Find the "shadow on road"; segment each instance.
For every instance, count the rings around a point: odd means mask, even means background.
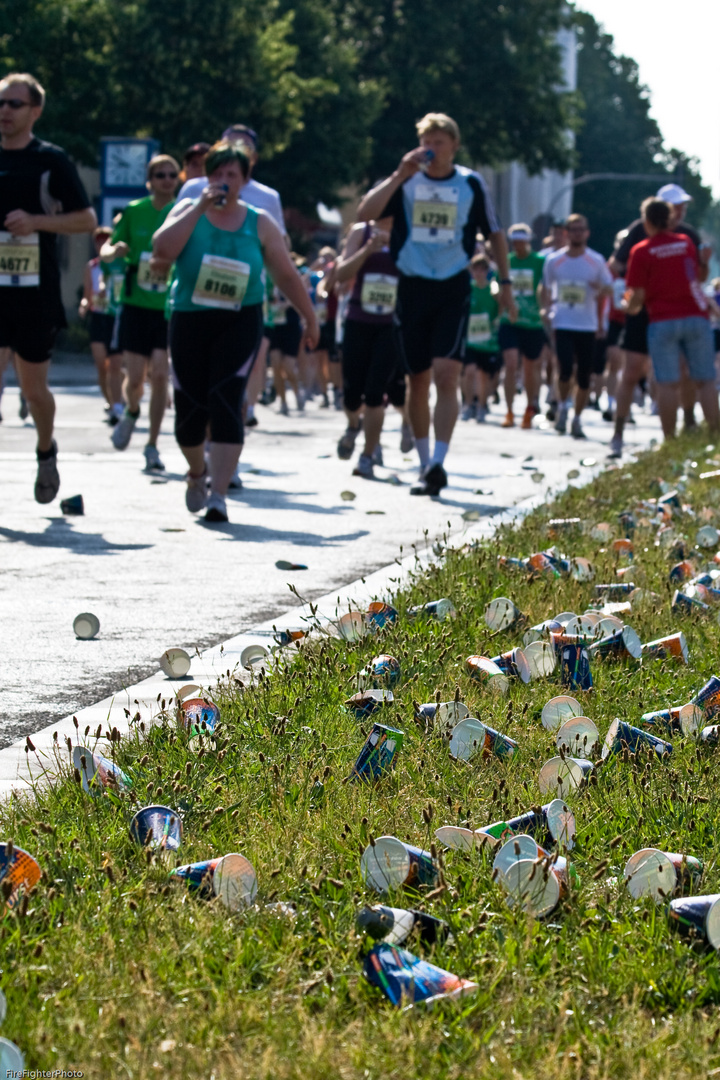
[[[153,544],[126,544],[110,543],[99,533],[76,533],[72,531],[72,526],[66,519],[59,518],[49,520],[48,529],[43,533],[33,533],[21,530],[16,530],[0,526],[0,537],[12,542],[23,543],[31,547],[64,548],[83,555],[100,555],[123,551],[144,550],[153,547]]]

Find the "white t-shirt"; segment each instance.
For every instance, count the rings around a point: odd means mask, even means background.
[[[543,282],[551,294],[550,318],[554,329],[560,329],[596,332],[598,327],[597,295],[602,286],[611,286],[613,280],[602,255],[591,249],[586,249],[582,255],[575,257],[569,256],[567,247],[546,256],[543,272]]]
[[[264,210],[273,218],[280,228],[283,235],[287,235],[279,193],[274,189],[258,182],[251,178],[242,190],[240,195],[240,199],[254,208]],[[185,182],[177,196],[177,203],[184,199],[196,199],[200,196],[207,185],[207,177],[199,177]]]

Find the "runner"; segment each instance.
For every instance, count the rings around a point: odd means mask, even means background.
[[[394,322],[400,355],[410,376],[409,413],[421,466],[420,481],[410,492],[417,495],[436,495],[448,484],[444,462],[458,414],[458,384],[465,350],[470,298],[470,277],[467,268],[475,252],[475,238],[478,230],[491,241],[494,257],[500,272],[500,303],[514,319],[517,313],[509,280],[506,242],[483,178],[473,170],[453,163],[461,142],[457,123],[444,113],[428,113],[416,126],[420,147],[405,154],[395,172],[369,192],[359,205],[358,220],[369,221],[392,216],[391,253],[399,271],[398,297]],[[434,377],[437,395],[434,417],[435,446],[431,458],[429,446],[429,391]]]
[[[507,234],[512,248],[509,260],[509,271],[519,316],[511,322],[506,313],[501,317],[498,337],[499,345],[505,365],[505,393],[507,413],[501,427],[514,427],[513,405],[519,360],[522,356],[524,386],[527,397],[527,405],[521,425],[523,429],[531,429],[533,417],[539,413],[539,396],[542,372],[539,361],[546,339],[537,299],[543,273],[544,257],[531,249],[532,229],[527,224],[512,225]]]
[[[627,271],[627,313],[631,316],[646,308],[649,321],[648,342],[657,388],[657,399],[663,432],[666,439],[674,437],[679,400],[680,358],[684,355],[709,429],[714,434],[718,428],[718,398],[715,386],[714,343],[709,321],[709,302],[700,285],[701,262],[691,236],[678,234],[672,227],[671,207],[663,200],[656,197],[645,200],[641,207],[643,224],[647,238],[632,248]]]
[[[543,308],[549,312],[555,338],[559,369],[559,401],[555,429],[560,433],[565,433],[570,405],[570,392],[573,369],[576,373],[575,413],[570,432],[574,438],[585,438],[580,419],[583,409],[587,403],[593,365],[596,339],[602,335],[601,320],[604,297],[612,293],[612,277],[601,254],[586,247],[590,233],[587,220],[583,215],[573,214],[567,218],[566,226],[569,242],[567,247],[546,257],[543,274]]]
[[[338,456],[345,461],[351,458],[360,428],[360,414],[364,401],[364,447],[353,474],[368,479],[374,479],[373,462],[380,440],[384,417],[383,399],[390,383],[396,382],[398,363],[392,325],[398,287],[398,273],[389,251],[391,219],[354,225],[350,232],[345,249],[337,264],[334,278],[339,282],[354,280],[347,311],[343,339],[343,398],[348,426],[337,447]]]
[[[487,405],[488,396],[493,393],[498,383],[502,364],[498,339],[498,303],[488,281],[490,262],[484,254],[473,256],[470,266],[472,276],[470,314],[463,372],[463,394],[466,403],[462,413],[462,420],[475,418],[478,423],[485,422],[488,410]],[[475,406],[475,395],[479,400]]]
[[[111,266],[102,263],[99,256],[102,246],[112,236],[112,228],[101,226],[94,231],[93,237],[97,255],[86,264],[83,285],[83,295],[79,307],[79,315],[83,320],[89,315],[90,348],[97,370],[99,387],[107,403],[108,421],[113,427],[125,412],[122,400],[122,353],[113,343],[114,331],[124,275],[124,265],[120,259]]]
[[[284,416],[289,416],[286,392],[287,382],[291,387],[296,399],[297,411],[304,412],[305,398],[299,381],[298,358],[303,338],[303,331],[298,312],[273,282],[269,282],[270,290],[269,315],[269,355],[276,394],[279,399],[279,413]],[[301,276],[305,288],[306,283]]]
[[[240,146],[225,139],[213,146],[206,157],[207,185],[199,199],[180,202],[154,237],[154,254],[160,261],[176,263],[169,337],[175,388],[175,435],[188,464],[186,504],[190,512],[200,512],[207,504],[206,521],[227,522],[226,495],[243,443],[242,397],[262,337],[263,263],[307,323],[302,337],[314,348],[320,335],[309,296],[289,257],[282,233],[270,217],[238,200],[250,173],[250,161]],[[209,496],[204,451],[208,421],[211,427]]]
[[[118,331],[118,341],[126,373],[124,388],[125,410],[111,437],[116,450],[124,450],[128,445],[139,416],[146,372],[151,385],[148,441],[144,450],[147,471],[165,470],[157,449],[157,442],[167,402],[168,386],[167,324],[165,316],[168,283],[166,273],[151,268],[152,238],[172,208],[179,171],[178,163],[168,155],[157,155],[148,162],[147,173],[148,196],[128,203],[110,239],[101,249],[101,259],[108,263],[123,257],[127,266]]]
[[[200,142],[194,144],[188,148],[183,156],[182,163],[182,168],[180,174],[180,179],[183,185],[188,181],[200,178],[205,180],[204,164],[205,158],[210,148],[210,144],[205,142]]]
[[[37,502],[50,503],[59,491],[60,480],[57,465],[57,445],[53,435],[55,401],[47,385],[51,352],[58,330],[67,324],[61,297],[56,234],[91,233],[98,222],[74,165],[61,149],[34,136],[32,128],[42,115],[46,95],[38,80],[28,73],[12,73],[0,80],[0,349],[7,363],[13,350],[19,384],[37,430],[37,471],[34,493]]]
[[[614,436],[610,443],[610,458],[622,457],[624,428],[630,417],[630,407],[635,389],[649,369],[648,342],[647,334],[648,326],[647,312],[641,310],[636,313],[627,315],[623,340],[625,359],[624,369],[618,385]],[[688,205],[693,198],[677,184],[672,183],[661,186],[656,196],[671,205],[670,230],[690,237],[697,250],[700,262],[699,279],[703,283],[707,278],[710,249],[703,245],[699,234],[683,220]],[[642,216],[629,226],[625,238],[610,260],[611,270],[624,278],[631,249],[646,238]],[[694,389],[690,386],[690,391],[694,396]],[[693,395],[690,412],[694,405]]]
[[[622,300],[625,288],[625,278],[618,275],[611,257],[607,264],[613,278],[613,292],[609,303],[606,349],[607,368],[605,382],[607,397],[607,406],[602,415],[607,422],[613,422],[615,418],[617,386],[623,369],[624,359],[624,351],[621,344],[626,321],[626,314],[622,307]],[[623,230],[615,236],[613,252],[617,251],[625,238],[627,230]]]

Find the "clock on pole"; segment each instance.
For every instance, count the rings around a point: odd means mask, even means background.
[[[101,210],[100,217],[102,225],[111,225],[115,215],[130,202],[146,195],[146,171],[149,160],[158,152],[160,144],[156,139],[112,136],[101,138]]]

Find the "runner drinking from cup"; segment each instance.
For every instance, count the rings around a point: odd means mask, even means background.
[[[199,198],[178,203],[154,237],[153,252],[160,261],[176,264],[169,337],[175,389],[175,427],[177,442],[188,463],[186,506],[195,514],[207,506],[206,521],[227,522],[226,494],[243,444],[242,397],[261,340],[263,324],[263,264],[305,320],[304,340],[314,348],[320,336],[310,298],[288,254],[282,233],[268,215],[239,200],[250,173],[250,161],[238,143],[222,140],[210,149],[206,159],[207,185]],[[210,494],[203,447],[210,422]]]
[[[505,393],[507,412],[502,427],[514,427],[513,403],[519,362],[522,357],[524,387],[527,397],[527,405],[521,425],[523,429],[531,429],[533,417],[539,413],[539,396],[541,381],[540,357],[547,340],[539,310],[537,294],[542,278],[545,258],[531,249],[532,229],[528,225],[520,223],[509,227],[508,236],[511,246],[509,269],[513,293],[518,310],[517,318],[511,322],[506,313],[501,317],[498,338],[505,367]]]
[[[500,272],[500,306],[509,308],[512,318],[517,314],[509,277],[506,242],[483,178],[473,170],[453,164],[461,141],[457,123],[443,113],[428,113],[416,126],[421,147],[405,154],[395,172],[366,195],[357,211],[360,222],[393,216],[390,251],[399,271],[398,297],[394,322],[400,355],[410,375],[409,413],[421,467],[420,483],[411,490],[411,494],[436,495],[448,484],[443,464],[458,415],[458,385],[466,343],[470,295],[468,265],[475,252],[475,238],[478,231],[491,241],[494,257]],[[431,459],[429,448],[429,391],[434,377],[437,395],[434,417],[435,445]]]
[[[102,263],[99,256],[102,246],[111,237],[112,229],[102,225],[94,231],[93,237],[97,255],[86,264],[83,282],[83,295],[79,307],[79,316],[84,319],[89,316],[90,349],[97,369],[99,387],[107,403],[108,419],[112,426],[118,422],[124,411],[122,400],[122,353],[113,343],[116,318],[122,286],[124,267],[120,270],[120,276],[112,273],[112,267]],[[121,288],[116,290],[117,282]]]
[[[12,73],[0,80],[0,364],[14,357],[20,389],[30,410],[37,432],[37,472],[34,491],[36,502],[50,503],[59,491],[60,480],[57,465],[57,445],[53,437],[55,401],[47,385],[51,352],[58,330],[67,325],[61,297],[56,234],[90,233],[98,223],[74,165],[61,149],[34,136],[33,127],[42,115],[46,95],[38,80],[28,73]]]
[[[147,169],[148,196],[131,202],[126,206],[110,240],[101,248],[101,259],[110,263],[119,258],[125,258],[127,266],[118,331],[126,374],[124,386],[125,410],[111,437],[116,449],[123,450],[128,446],[139,415],[146,374],[149,374],[151,386],[148,441],[144,453],[147,470],[163,470],[164,466],[157,450],[157,442],[167,402],[168,384],[167,325],[165,314],[168,284],[167,273],[151,266],[153,234],[165,220],[172,208],[179,171],[178,163],[169,155],[158,155],[150,160]]]

